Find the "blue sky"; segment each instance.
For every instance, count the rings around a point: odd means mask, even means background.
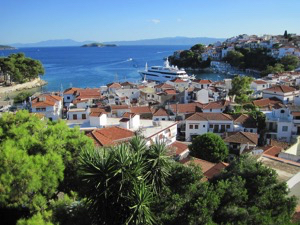
[[[98,41],[134,40],[152,38],[181,36],[194,37],[221,37],[226,38],[243,33],[252,34],[282,34],[286,30],[291,33],[300,33],[300,0],[253,0],[249,1],[243,0],[120,0],[1,0],[0,7],[0,44],[37,42],[52,39],[73,39],[79,41],[91,40]]]

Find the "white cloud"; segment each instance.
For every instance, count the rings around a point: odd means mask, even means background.
[[[161,23],[160,22],[160,20],[158,19],[152,19],[151,22],[155,24]]]
[[[177,22],[181,22],[183,20],[181,18],[177,18]]]

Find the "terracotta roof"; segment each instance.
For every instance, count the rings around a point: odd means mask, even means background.
[[[168,89],[163,91],[168,95],[176,95],[176,90],[172,89]]]
[[[92,89],[88,88],[89,89],[81,89],[77,91],[78,95],[76,98],[77,99],[83,99],[100,98],[101,96],[101,94],[100,89],[94,88],[96,89]]]
[[[105,109],[103,108],[90,108],[91,113],[90,114],[91,117],[99,117],[103,114],[106,114],[107,113]]]
[[[285,142],[272,139],[270,140],[270,144],[268,145],[280,147],[284,149],[287,149],[289,147],[289,143]]]
[[[80,88],[69,88],[65,90],[64,93],[65,94],[70,94],[75,95],[76,91],[80,90]]]
[[[178,155],[179,155],[185,151],[188,150],[188,145],[185,144],[181,142],[177,141],[173,142],[170,146],[169,144],[170,147],[175,149],[175,154]]]
[[[254,100],[253,103],[255,106],[262,108],[265,107],[269,107],[270,105],[270,107],[275,105],[283,103],[282,102],[282,101],[275,97],[271,97],[273,98],[265,98],[258,100]]]
[[[111,145],[116,143],[119,142],[128,140],[134,136],[134,132],[130,131],[130,130],[119,127],[106,127],[108,128],[96,129],[86,135],[93,139],[96,144],[96,145],[103,146]]]
[[[186,165],[193,163],[196,165],[200,166],[202,170],[203,174],[204,173],[210,169],[217,164],[213,163],[212,163],[208,161],[196,158],[188,157],[184,159],[179,162],[183,164],[188,164]]]
[[[74,99],[73,102],[73,104],[75,104],[83,102],[87,102],[90,100],[88,99]]]
[[[129,109],[129,106],[124,104],[125,105],[110,105],[110,106],[112,110],[125,109]]]
[[[211,84],[214,83],[210,80],[206,80],[202,79],[204,80],[200,79],[202,80],[194,80],[193,82],[201,84]]]
[[[163,108],[159,108],[153,115],[154,116],[168,116],[168,112]]]
[[[263,154],[274,156],[276,156],[277,157],[279,153],[283,150],[283,148],[275,146],[264,146],[262,149],[264,150]]]
[[[262,80],[254,80],[253,82],[257,84],[267,84],[267,82]]]
[[[124,118],[131,118],[129,117],[133,118],[136,114],[137,116],[137,114],[129,112],[125,112],[122,116]]]
[[[135,84],[127,81],[125,82],[120,83],[121,86],[135,86]]]
[[[110,83],[106,85],[108,86],[106,87],[111,88],[122,88],[121,84],[117,83]]]
[[[205,121],[211,120],[220,121],[232,121],[233,119],[230,115],[222,113],[194,113],[194,114],[187,118],[186,120],[190,120]]]
[[[204,104],[197,102],[193,102],[195,103],[179,104],[171,104],[170,106],[173,112],[176,113],[176,112],[179,113],[185,113],[183,114],[194,113],[200,111],[200,109],[203,105]]]
[[[174,83],[185,83],[185,81],[181,79],[177,78],[176,78],[172,80],[169,80]]]
[[[41,95],[32,100],[32,104],[31,104],[33,108],[40,107],[54,106],[56,103],[57,102],[62,100],[62,97],[54,95]]]
[[[132,113],[141,114],[152,113],[151,108],[148,106],[139,106],[135,107],[131,107],[130,109]]]
[[[264,90],[263,91],[275,92],[286,93],[292,92],[296,91],[296,89],[292,87],[284,85],[276,85],[278,86],[274,86]]]
[[[294,116],[300,116],[300,112],[292,112],[291,114]]]
[[[205,109],[219,109],[227,106],[231,103],[229,101],[223,100],[221,101],[211,102],[203,105],[202,108]]]
[[[240,115],[232,115],[232,116],[234,119],[234,123],[237,123],[242,125],[243,127],[248,128],[257,128],[255,119],[251,116],[246,114],[242,114]]]
[[[204,177],[205,176],[208,178],[206,179],[210,179],[215,176],[221,173],[222,171],[223,170],[228,166],[230,165],[228,163],[220,162],[218,163],[204,173]]]
[[[170,89],[175,88],[171,85],[166,83],[162,83],[154,86],[155,88],[166,89]]]
[[[257,133],[245,132],[238,132],[234,133],[227,133],[231,136],[226,137],[224,140],[224,142],[231,143],[250,144],[252,144],[257,145],[258,141],[258,135]]]

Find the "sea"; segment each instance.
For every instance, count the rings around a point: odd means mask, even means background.
[[[137,71],[144,69],[147,62],[148,66],[154,66],[163,65],[165,58],[173,54],[174,51],[188,49],[192,46],[163,46],[128,46],[106,47],[99,48],[95,47],[86,48],[78,47],[47,47],[21,48],[14,50],[0,50],[0,57],[4,57],[14,53],[23,52],[28,57],[41,61],[45,69],[45,73],[41,78],[49,83],[43,87],[43,91],[57,91],[66,89],[70,87],[91,88],[99,87],[111,82],[126,81],[137,82],[141,80],[141,77]],[[212,73],[195,73],[198,78],[214,80],[222,80],[230,76],[227,75]]]

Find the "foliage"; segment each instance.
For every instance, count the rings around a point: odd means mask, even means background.
[[[268,74],[272,74],[284,72],[284,65],[280,63],[277,63],[273,66],[267,66],[267,68],[263,71],[262,71],[261,75],[263,76],[267,76]]]
[[[165,184],[169,169],[170,161],[164,156],[165,148],[164,144],[157,143],[150,147],[146,147],[145,141],[138,137],[134,137],[129,144],[122,144],[112,147],[84,151],[81,156],[81,171],[84,189],[84,195],[87,199],[94,222],[101,224],[122,224],[126,223],[135,224],[153,224],[154,220],[150,205],[153,201],[154,197],[159,195],[161,189]]]
[[[224,161],[228,156],[228,149],[224,142],[220,136],[213,133],[205,133],[207,134],[200,135],[193,139],[192,143],[189,147],[192,156],[206,160],[212,162],[217,162]]]
[[[238,224],[288,224],[296,206],[296,197],[287,197],[288,191],[286,183],[279,182],[275,171],[265,166],[261,162],[257,162],[254,158],[244,155],[232,162],[220,176],[215,177],[212,182],[215,186],[215,189],[220,198],[220,204],[213,217],[215,222],[219,224],[231,223]]]
[[[296,69],[300,62],[299,58],[297,56],[293,55],[289,55],[282,57],[280,60],[281,64],[283,65],[285,70],[287,71],[291,71],[295,69]]]
[[[55,123],[46,120],[42,120],[36,116],[30,114],[26,111],[18,111],[16,114],[4,113],[0,119],[0,194],[0,206],[4,208],[29,208],[31,212],[38,212],[47,209],[47,201],[53,197],[58,190],[69,191],[77,184],[77,173],[78,159],[81,148],[89,148],[93,146],[92,141],[77,129],[71,129],[62,121]]]
[[[24,101],[28,101],[29,97],[33,96],[32,95],[31,93],[27,92],[20,92],[19,94],[14,97],[14,103],[23,103]]]
[[[229,51],[226,56],[223,60],[228,62],[230,64],[235,67],[237,67],[241,66],[242,61],[243,63],[244,56],[241,52],[235,51]]]
[[[197,44],[193,46],[189,49],[192,51],[202,53],[205,51],[205,45],[201,44]]]
[[[234,95],[237,97],[235,98],[237,103],[246,103],[250,101],[250,95],[252,94],[252,90],[250,89],[250,85],[253,80],[253,78],[246,76],[237,76],[232,79],[232,87],[229,93],[229,95]]]
[[[53,223],[49,221],[45,218],[44,217],[41,213],[38,213],[34,215],[31,218],[27,219],[22,219],[18,220],[17,225],[53,225]]]
[[[26,82],[38,77],[39,75],[43,75],[44,74],[44,70],[43,66],[40,61],[25,57],[26,56],[22,53],[18,53],[16,54],[12,54],[7,57],[0,58],[0,70],[4,73],[6,81],[8,81],[8,76],[10,82],[14,82],[21,83]]]

